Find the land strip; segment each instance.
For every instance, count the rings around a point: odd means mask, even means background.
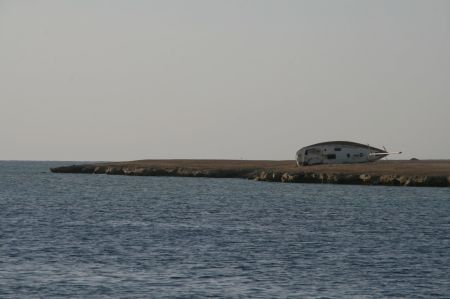
[[[298,167],[293,160],[279,161],[257,160],[139,160],[137,161],[94,163],[57,167],[50,170],[55,173],[81,173],[119,175],[150,176],[212,177],[217,178],[241,178],[275,182],[296,183],[321,183],[344,184],[384,185],[411,186],[450,187],[450,160],[401,160],[379,161],[371,163],[327,165],[304,166]]]

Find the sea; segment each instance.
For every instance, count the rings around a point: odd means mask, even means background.
[[[305,298],[450,298],[450,188],[430,188],[270,183],[239,179],[160,177],[142,177],[78,174],[54,174],[49,171],[50,167],[69,165],[77,162],[59,162],[1,161],[0,166],[0,298]]]

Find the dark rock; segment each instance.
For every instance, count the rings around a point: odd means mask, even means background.
[[[397,186],[401,185],[399,177],[395,175],[382,175],[380,178],[380,184],[385,185]]]
[[[259,181],[268,181],[269,175],[269,173],[265,171],[263,171],[257,176],[256,180]]]
[[[276,182],[281,182],[282,174],[283,173],[278,172],[274,172],[272,175],[271,181]]]
[[[125,174],[122,168],[120,167],[108,167],[105,172],[106,174],[111,175],[123,175]]]
[[[70,165],[72,166],[67,166],[52,168],[50,168],[51,172],[58,173],[93,173],[95,168],[95,166],[93,165]]]
[[[93,173],[96,174],[104,174],[106,171],[107,167],[101,166],[97,166],[96,168],[95,166]]]
[[[341,183],[346,184],[359,184],[360,182],[359,176],[357,175],[351,174],[347,174],[349,175],[343,175],[341,178]]]
[[[444,187],[448,186],[448,178],[444,176],[427,176],[425,180],[425,182],[426,186],[435,187]]]

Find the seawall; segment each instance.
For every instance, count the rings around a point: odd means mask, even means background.
[[[190,177],[233,178],[242,178],[260,181],[291,183],[319,183],[342,184],[369,185],[407,186],[430,187],[450,187],[450,160],[427,160],[407,161],[403,160],[387,161],[379,161],[372,163],[305,166],[297,167],[295,161],[221,160],[141,160],[139,161],[97,163],[66,166],[51,168],[53,173],[73,173],[96,174],[142,176],[167,176]]]

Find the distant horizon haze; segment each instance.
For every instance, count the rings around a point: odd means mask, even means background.
[[[293,1],[227,1],[223,0],[107,1],[16,1],[6,0],[0,3],[0,160],[97,161],[116,161],[148,159],[212,159],[293,160],[298,149],[311,144],[332,140],[346,140],[404,152],[387,159],[450,159],[450,1],[387,0]]]

